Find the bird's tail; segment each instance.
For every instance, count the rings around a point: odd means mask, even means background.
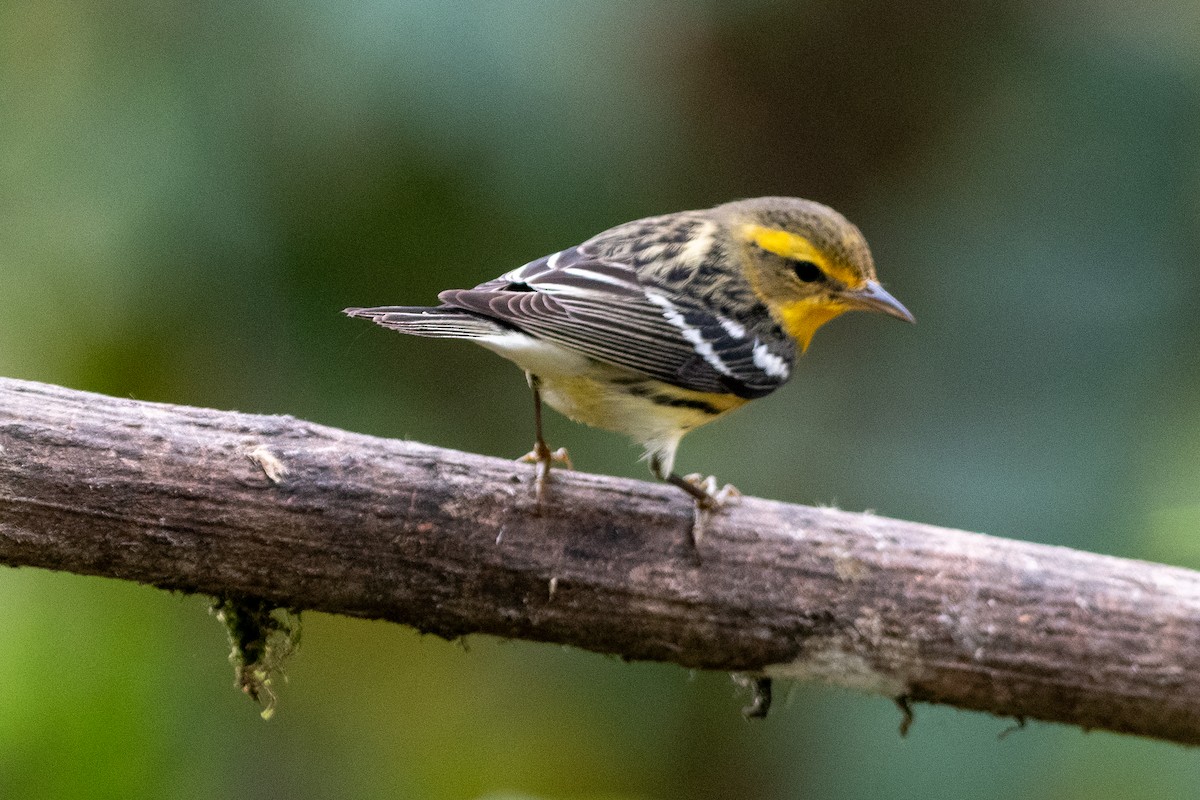
[[[393,306],[368,308],[347,308],[342,312],[352,317],[369,319],[384,327],[413,335],[442,338],[475,338],[503,333],[511,329],[491,319],[466,311],[449,307],[419,307]]]

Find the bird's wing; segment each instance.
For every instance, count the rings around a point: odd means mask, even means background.
[[[568,249],[535,261],[472,289],[443,291],[438,297],[446,305],[485,316],[581,353],[600,362],[617,365],[676,386],[703,392],[733,393],[747,398],[765,395],[789,379],[795,347],[782,333],[764,336],[687,300],[641,284],[632,266],[591,254],[584,247]],[[775,334],[778,326],[766,319],[768,331]]]

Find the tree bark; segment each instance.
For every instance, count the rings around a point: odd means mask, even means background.
[[[602,653],[770,677],[819,680],[890,697],[1131,733],[1191,744],[1200,743],[1200,574],[1187,570],[860,514],[746,498],[711,517],[698,551],[689,546],[692,501],[671,486],[556,470],[543,508],[534,503],[530,465],[347,432],[283,416],[260,416],[115,398],[0,378],[0,562],[125,579],[183,592],[261,598],[275,605],[400,622],[448,638],[475,633],[567,644]]]

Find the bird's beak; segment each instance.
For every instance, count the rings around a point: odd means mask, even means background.
[[[880,312],[911,323],[915,323],[915,318],[900,302],[883,288],[877,281],[868,280],[862,287],[845,293],[845,298],[850,301],[852,306],[865,310]]]

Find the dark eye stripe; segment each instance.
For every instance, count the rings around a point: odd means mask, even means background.
[[[808,283],[820,281],[825,279],[825,275],[817,265],[810,261],[798,260],[792,260],[792,267],[794,274],[802,281]]]

